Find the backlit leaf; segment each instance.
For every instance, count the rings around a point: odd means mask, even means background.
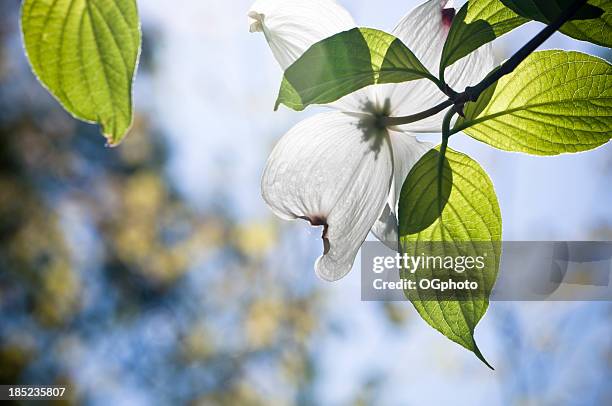
[[[34,72],[41,82],[66,110],[78,119],[99,124],[110,146],[118,144],[126,134],[133,120],[132,85],[140,50],[141,36],[136,0],[25,0],[22,7],[21,23],[26,52]]]
[[[608,142],[612,133],[612,66],[607,62],[594,56],[571,51],[548,50],[533,53],[512,73],[501,78],[495,87],[482,94],[477,102],[466,104],[465,117],[457,120],[452,133],[462,131],[474,138],[502,150],[523,152],[538,155],[552,155],[590,150]]]
[[[366,86],[379,83],[396,83],[425,78],[436,80],[409,49],[397,38],[385,32],[368,28],[354,28],[323,40],[313,45],[296,61],[286,69],[275,108],[283,104],[295,110],[304,110],[308,105],[329,103]]]
[[[404,280],[412,280],[418,283],[421,279],[460,280],[468,278],[478,283],[478,289],[468,293],[453,289],[445,292],[425,289],[406,289],[405,293],[425,321],[447,337],[473,352],[488,365],[474,341],[474,329],[487,310],[490,293],[495,282],[500,262],[502,227],[500,210],[494,188],[488,176],[478,163],[465,155],[448,148],[444,158],[436,148],[425,154],[409,173],[402,188],[399,204],[399,219],[400,247],[403,254],[432,258],[449,256],[455,258],[464,257],[483,257],[483,269],[462,272],[456,267],[449,269],[438,267],[423,267],[413,273],[403,269],[401,275]]]
[[[498,0],[471,0],[462,7],[454,18],[445,43],[442,55],[440,68],[441,72],[447,67],[474,51],[483,45],[492,41],[528,21],[528,19],[521,17],[505,6]]]
[[[612,46],[612,0],[589,0],[577,13],[572,19],[561,27],[560,31],[576,39],[587,41],[600,45],[609,47]],[[505,5],[519,14],[524,17],[542,22],[547,24],[553,21],[560,15],[562,11],[570,6],[574,0],[501,0]]]

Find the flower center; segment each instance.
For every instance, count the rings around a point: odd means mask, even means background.
[[[364,113],[359,121],[358,128],[363,132],[363,138],[371,143],[371,148],[377,155],[385,139],[388,135],[387,128],[387,124],[385,120],[390,114],[390,102],[387,98],[384,103],[375,103],[371,101],[367,101],[362,108],[363,113]]]
[[[368,129],[376,133],[386,130],[387,126],[385,119],[390,116],[391,108],[389,99],[385,99],[384,103],[375,103],[371,101],[366,102],[362,109],[367,114],[367,118],[364,119],[362,123],[363,127]]]
[[[373,114],[373,122],[372,124],[376,130],[380,131],[385,130],[387,126],[385,119],[390,115],[387,113],[382,112],[378,112]]]

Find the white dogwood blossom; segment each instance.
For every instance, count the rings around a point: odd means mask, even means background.
[[[324,253],[315,263],[315,271],[322,279],[332,281],[342,278],[350,271],[357,253],[369,231],[392,248],[398,249],[397,203],[403,182],[412,167],[433,145],[418,141],[414,134],[421,132],[440,132],[444,111],[421,121],[401,126],[384,128],[378,124],[380,116],[404,116],[419,112],[438,104],[448,98],[431,81],[423,79],[410,82],[369,86],[330,104],[336,111],[318,114],[299,123],[280,139],[268,160],[262,179],[262,196],[275,214],[285,219],[303,219],[323,228]],[[333,0],[257,0],[248,14],[251,32],[263,32],[277,61],[283,69],[287,68],[312,45],[332,35],[356,27],[348,12]],[[431,72],[437,72],[443,47],[454,13],[445,0],[430,0],[419,6],[402,19],[392,33],[406,44]],[[494,67],[491,46],[486,45],[454,64],[446,73],[446,80],[451,87],[460,91],[482,79]]]

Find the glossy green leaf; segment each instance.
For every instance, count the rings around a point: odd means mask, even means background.
[[[409,49],[397,38],[382,31],[366,28],[355,28],[327,38],[313,45],[295,62],[286,69],[276,105],[276,109],[281,103],[295,110],[304,110],[308,105],[329,103],[366,86],[379,83],[396,83],[425,78],[436,80]]]
[[[117,145],[127,132],[133,120],[132,85],[140,50],[141,36],[136,0],[24,0],[22,8],[21,23],[26,52],[34,72],[40,81],[68,112],[78,119],[99,124],[110,145]]]
[[[484,362],[489,365],[480,352],[474,339],[474,329],[487,310],[489,296],[496,279],[500,261],[502,225],[498,201],[491,181],[479,164],[467,156],[448,148],[443,159],[438,149],[433,149],[423,156],[409,173],[402,187],[399,204],[399,219],[400,247],[403,253],[412,256],[423,256],[484,257],[485,267],[480,271],[461,274],[451,270],[439,268],[421,269],[414,273],[402,270],[402,278],[406,280],[417,280],[421,278],[438,278],[442,280],[459,277],[477,281],[479,287],[477,291],[467,293],[455,290],[440,292],[423,289],[406,289],[405,294],[425,321],[453,341],[472,351]]]
[[[561,153],[578,152],[595,148],[609,141],[612,134],[612,68],[609,63],[597,57],[577,52],[550,50],[533,53],[512,73],[501,78],[495,86],[481,95],[477,102],[466,104],[465,117],[457,120],[452,133],[462,131],[474,138],[502,150],[522,152],[538,155],[556,155]]]
[[[583,6],[573,18],[562,26],[560,30],[563,33],[576,39],[587,41],[600,45],[609,47],[612,46],[612,0],[590,0],[587,4]],[[572,4],[574,0],[501,0],[505,5],[520,15],[535,20],[548,24],[556,19],[561,13],[561,12]]]
[[[462,7],[454,18],[444,46],[440,64],[441,76],[444,69],[482,46],[494,40],[498,37],[525,23],[528,19],[521,17],[505,6],[498,0],[471,0]]]

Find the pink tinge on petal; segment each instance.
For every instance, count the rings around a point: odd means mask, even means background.
[[[442,22],[445,28],[450,29],[451,26],[456,13],[455,9],[453,8],[444,8],[441,10],[442,16]]]

